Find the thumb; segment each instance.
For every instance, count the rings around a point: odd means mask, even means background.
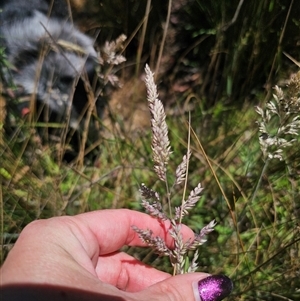
[[[137,300],[151,300],[190,301],[218,301],[222,300],[229,295],[233,288],[233,283],[227,276],[221,275],[213,275],[202,273],[192,273],[188,274],[178,275],[157,283],[140,292],[136,293],[137,297]]]

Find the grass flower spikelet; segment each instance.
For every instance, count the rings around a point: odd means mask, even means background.
[[[170,144],[168,136],[168,128],[165,120],[166,118],[162,102],[158,99],[158,95],[156,86],[154,82],[153,74],[147,64],[145,68],[146,75],[145,82],[147,89],[147,98],[151,115],[151,126],[153,134],[152,141],[152,148],[154,165],[154,169],[158,176],[161,181],[166,181],[166,167],[168,163],[171,154],[170,149]]]

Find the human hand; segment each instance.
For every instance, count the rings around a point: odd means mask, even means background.
[[[145,265],[127,254],[119,251],[122,246],[144,246],[136,233],[131,229],[133,225],[145,229],[151,229],[154,235],[162,237],[170,248],[173,243],[168,233],[169,224],[160,222],[145,214],[124,209],[110,210],[95,211],[74,216],[55,217],[50,219],[32,222],[22,232],[14,247],[9,254],[1,270],[3,300],[112,300],[133,300],[190,300],[217,301],[221,300],[229,294],[232,288],[232,282],[226,276],[212,276],[202,273],[194,273],[175,276],[175,277]],[[188,227],[182,226],[182,233],[184,240],[193,239],[193,232]]]

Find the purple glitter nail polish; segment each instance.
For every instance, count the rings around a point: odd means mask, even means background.
[[[233,284],[231,280],[226,276],[222,275],[212,275],[198,282],[198,289],[200,297],[202,301],[219,301],[223,299],[227,296],[229,295],[233,288]]]

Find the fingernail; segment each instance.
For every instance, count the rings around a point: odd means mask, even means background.
[[[199,300],[199,295],[201,301],[218,301],[222,300],[230,294],[233,288],[233,284],[231,280],[227,276],[223,275],[213,275],[199,281],[195,287],[195,294],[196,300]]]

